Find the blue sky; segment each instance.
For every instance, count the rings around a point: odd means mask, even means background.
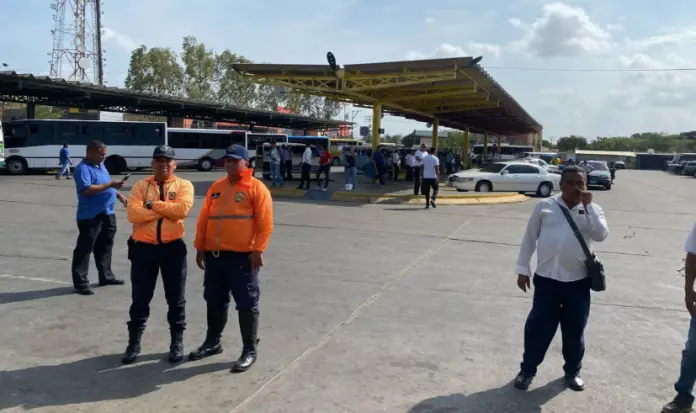
[[[191,34],[215,50],[229,49],[260,63],[324,63],[327,50],[333,51],[340,64],[473,55],[483,55],[482,66],[543,125],[545,138],[576,134],[588,137],[622,135],[643,131],[677,132],[696,129],[696,120],[692,106],[696,101],[696,72],[557,72],[526,70],[535,68],[570,69],[654,69],[696,67],[696,1],[669,0],[669,8],[648,0],[568,0],[561,2],[534,0],[431,0],[427,2],[412,0],[293,0],[205,0],[176,2],[161,0],[106,0],[104,6],[105,47],[107,60],[106,77],[109,85],[121,86],[126,75],[130,51],[139,45],[172,47],[179,52],[182,37]],[[48,73],[53,21],[50,0],[0,0],[1,15],[13,17],[4,20],[0,35],[0,60],[19,72]],[[414,129],[425,129],[425,125],[389,116],[383,121],[387,134],[407,133]],[[354,120],[362,124],[369,113],[363,110]]]

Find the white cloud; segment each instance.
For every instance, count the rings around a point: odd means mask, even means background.
[[[433,17],[428,17],[425,19],[425,23],[427,24],[431,24],[435,23],[435,18]]]
[[[509,45],[513,51],[528,52],[538,57],[572,57],[587,54],[594,54],[606,52],[613,48],[612,37],[608,29],[592,21],[583,8],[570,6],[563,3],[558,2],[544,5],[542,11],[542,16],[538,17],[533,23],[527,24],[516,18],[508,19],[511,25],[524,31],[524,36],[519,40]]]
[[[667,48],[673,46],[684,46],[696,44],[696,28],[689,28],[677,31],[671,33],[649,37],[644,39],[634,40],[628,39],[626,46],[631,49],[640,50],[656,49]]]
[[[430,53],[426,53],[418,51],[409,51],[405,56],[407,60],[416,60],[436,58],[444,58],[461,57],[478,55],[499,57],[501,50],[500,46],[497,45],[481,43],[470,41],[465,49],[461,47],[447,43],[442,43],[431,52]]]
[[[103,28],[103,34],[102,39],[106,45],[112,44],[121,49],[130,53],[139,46],[137,42],[127,35],[121,33],[109,28]]]

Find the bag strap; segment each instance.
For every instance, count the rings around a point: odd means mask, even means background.
[[[570,213],[568,209],[559,204],[559,207],[563,213],[567,221],[574,233],[582,248],[585,255],[588,260],[592,260],[593,256],[588,247],[583,237]]]

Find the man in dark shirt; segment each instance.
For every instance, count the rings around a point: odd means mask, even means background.
[[[376,178],[381,185],[385,185],[384,177],[383,176],[386,172],[385,157],[381,149],[377,149],[373,155],[373,162],[375,170]]]
[[[75,180],[78,201],[77,214],[77,223],[79,234],[73,254],[72,265],[72,276],[74,288],[79,295],[93,295],[88,278],[90,255],[94,254],[99,280],[99,285],[123,285],[124,281],[116,278],[111,269],[111,258],[116,228],[116,219],[114,213],[114,207],[117,197],[125,206],[127,202],[124,197],[116,191],[124,185],[124,181],[112,181],[110,176],[103,163],[107,152],[106,145],[100,141],[92,141],[87,144],[85,159],[75,169]]]

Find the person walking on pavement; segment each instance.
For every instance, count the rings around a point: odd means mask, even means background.
[[[179,363],[183,357],[183,335],[185,328],[185,289],[187,277],[187,249],[184,240],[184,221],[193,206],[194,190],[191,182],[175,176],[176,163],[174,150],[170,146],[162,145],[154,148],[152,164],[154,175],[135,183],[129,194],[127,212],[128,219],[133,225],[133,231],[128,243],[128,257],[131,262],[132,301],[129,312],[128,330],[129,336],[128,346],[122,358],[122,364],[132,364],[141,352],[141,340],[150,312],[150,303],[154,294],[158,273],[161,273],[165,296],[168,306],[167,318],[169,323],[171,340],[170,344],[169,359],[170,363]]]
[[[413,167],[414,187],[414,195],[418,195],[421,191],[421,183],[422,173],[421,171],[422,161],[426,154],[427,156],[427,146],[424,144],[422,144],[419,150],[416,151],[414,155]]]
[[[604,241],[609,232],[602,208],[593,201],[593,194],[587,190],[585,173],[581,168],[567,167],[562,171],[560,184],[562,193],[538,202],[527,224],[516,266],[517,285],[524,292],[531,288],[530,279],[531,274],[530,259],[537,249],[537,266],[533,280],[535,289],[532,308],[525,325],[524,334],[524,351],[521,370],[514,380],[514,387],[523,390],[528,390],[560,323],[562,335],[565,379],[566,384],[571,390],[582,391],[585,386],[579,375],[585,350],[584,333],[590,310],[590,290],[591,284],[586,263],[587,258],[562,209],[566,210],[575,222],[588,248],[592,249],[592,243]]]
[[[243,347],[241,355],[232,367],[232,372],[244,372],[254,364],[257,358],[259,311],[259,270],[264,265],[263,254],[267,247],[273,230],[273,215],[271,194],[264,184],[252,176],[252,170],[248,168],[248,152],[243,146],[233,145],[227,150],[225,165],[227,176],[214,182],[208,191],[198,220],[195,241],[197,266],[204,270],[204,297],[207,304],[207,332],[205,342],[188,356],[191,361],[222,353],[221,335],[227,322],[231,294],[236,304]]]
[[[312,151],[310,145],[306,145],[302,156],[301,173],[301,178],[300,183],[297,189],[301,189],[310,190],[310,180],[311,182],[310,174],[312,162]]]
[[[355,191],[356,187],[357,175],[357,169],[356,167],[357,157],[354,144],[348,148],[345,154],[345,185],[351,184],[351,190]]]
[[[272,142],[271,145],[270,161],[272,182],[272,187],[278,186],[282,188],[284,185],[283,177],[280,171],[281,164],[282,158],[280,150],[277,146],[276,142]]]
[[[440,162],[438,157],[433,154],[437,153],[435,148],[431,148],[430,153],[426,153],[422,160],[421,173],[421,184],[422,194],[425,195],[426,201],[425,209],[429,209],[431,207],[436,208],[436,200],[439,190],[440,168]],[[431,196],[431,188],[432,190],[432,199]]]
[[[378,148],[373,155],[373,164],[375,171],[375,180],[379,181],[380,185],[386,185],[384,179],[384,175],[386,172],[386,166],[385,155],[381,148]]]
[[[63,143],[63,146],[59,152],[59,161],[60,169],[58,173],[55,177],[56,180],[59,180],[64,174],[66,177],[66,179],[71,179],[70,172],[70,168],[73,164],[70,158],[69,150],[69,146],[67,143]]]
[[[72,257],[72,280],[76,293],[83,295],[90,295],[95,294],[90,286],[88,276],[90,257],[93,253],[97,269],[100,286],[117,285],[123,285],[125,282],[114,275],[111,268],[112,250],[117,229],[114,207],[117,198],[126,207],[127,201],[117,190],[124,186],[124,181],[112,181],[109,173],[103,163],[107,152],[107,146],[102,141],[91,141],[86,146],[86,155],[83,161],[76,166],[74,176],[78,201],[76,219],[79,233]]]
[[[327,191],[329,183],[329,179],[331,166],[331,155],[327,147],[323,147],[322,151],[320,156],[319,167],[316,174],[316,180],[318,185],[322,191]],[[325,176],[325,182],[323,188],[321,182],[320,177],[323,172]]]
[[[685,300],[686,308],[691,318],[688,333],[688,337],[683,350],[679,377],[674,386],[676,393],[676,397],[669,403],[663,407],[662,413],[686,413],[692,411],[694,400],[693,389],[696,382],[696,293],[694,290],[694,282],[696,279],[696,223],[692,229],[685,243],[685,250],[686,254],[684,271],[685,279]]]
[[[395,182],[399,180],[398,179],[400,171],[400,167],[401,161],[399,153],[396,149],[392,155],[392,160],[391,158],[393,171],[393,179]]]
[[[293,154],[291,149],[290,149],[285,145],[283,145],[283,148],[285,156],[285,167],[286,173],[287,174],[283,175],[285,180],[289,180],[289,181],[293,180],[292,171],[292,166],[293,168],[292,161]]]

